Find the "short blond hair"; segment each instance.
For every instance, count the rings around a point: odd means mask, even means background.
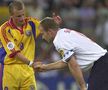
[[[16,9],[16,10],[20,10],[24,9],[24,3],[20,0],[13,0],[9,5],[9,13],[12,14],[13,14],[13,10]]]

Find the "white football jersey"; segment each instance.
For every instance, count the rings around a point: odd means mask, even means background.
[[[98,60],[101,56],[106,55],[104,54],[108,51],[104,49],[94,42],[84,35],[78,32],[64,28],[62,29],[60,29],[57,33],[53,42],[56,49],[62,56],[63,58],[61,59],[65,62],[68,62],[69,58],[74,54],[76,57],[78,63],[81,69],[86,70],[92,67],[94,61]]]

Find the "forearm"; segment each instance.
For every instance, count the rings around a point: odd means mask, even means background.
[[[28,65],[29,65],[30,61],[31,60],[28,60],[24,55],[23,56],[20,52],[16,54],[17,59],[18,58],[23,62]]]
[[[86,88],[86,85],[81,71],[79,67],[77,66],[76,65],[74,69],[71,69],[71,66],[69,65],[70,72],[71,72],[76,81],[79,85],[80,89],[82,88]],[[77,74],[76,75],[76,73],[77,73]]]
[[[51,70],[62,69],[66,67],[67,67],[67,63],[64,63],[64,62],[60,60],[60,61],[55,62],[53,63],[47,64],[43,64],[39,62],[35,62],[33,65],[33,66],[36,72],[37,71],[42,72]]]
[[[71,59],[68,63],[68,66],[70,71],[78,84],[80,88],[80,90],[86,90],[86,84],[81,70],[78,64],[76,63],[72,63],[77,61],[73,58],[72,59],[73,61],[71,63]]]
[[[67,65],[66,63],[65,63],[61,60],[53,63],[52,63],[44,65],[44,68],[47,70],[51,70],[62,69],[68,66]]]

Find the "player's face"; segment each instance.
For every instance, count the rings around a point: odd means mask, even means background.
[[[45,31],[43,27],[40,25],[39,28],[40,31],[41,29],[42,38],[48,42],[52,41],[51,40],[51,36],[50,33]]]
[[[24,9],[20,10],[14,9],[13,12],[12,18],[14,23],[18,26],[22,26],[24,24],[25,14],[25,10]]]

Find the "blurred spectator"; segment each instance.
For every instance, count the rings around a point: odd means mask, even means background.
[[[12,0],[2,0],[5,2],[10,2],[14,0]]]
[[[80,29],[81,27],[81,32],[88,36],[89,38],[94,39],[95,33],[94,35],[95,25],[95,21],[96,13],[94,7],[94,1],[92,0],[84,0],[81,7],[79,13],[80,11],[80,22],[81,26]]]
[[[75,7],[74,8],[74,4],[73,0],[61,0],[60,14],[61,18],[62,17],[64,21],[63,25],[64,23],[64,27],[67,27],[71,29],[77,29],[75,30],[79,29],[79,9]]]
[[[41,20],[42,19],[44,15],[44,11],[41,5],[39,5],[38,1],[40,0],[31,0],[31,3],[28,4],[27,7],[28,14],[29,16],[37,18]]]
[[[108,39],[107,41],[108,37],[108,26],[107,28],[108,22],[108,0],[104,0],[103,4],[102,2],[98,2],[97,4],[97,8],[96,6],[97,10],[97,20],[96,18],[97,21],[96,28],[97,42],[102,46],[108,49],[107,45],[108,47]]]
[[[106,49],[108,50],[108,18],[107,21],[105,23],[104,29],[103,32],[104,30],[103,35],[103,42]]]
[[[3,5],[4,6],[0,6],[0,25],[6,21],[7,19],[8,21],[9,15],[8,8],[7,7]]]
[[[4,4],[3,3],[3,0],[0,0],[0,5]]]

